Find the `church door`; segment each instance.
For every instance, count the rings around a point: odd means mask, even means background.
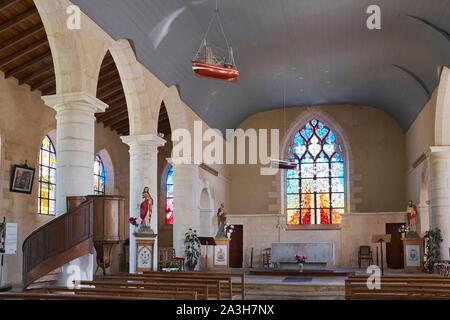
[[[242,268],[243,266],[243,225],[234,225],[234,230],[231,238],[230,247],[230,267],[233,268]]]
[[[391,242],[388,244],[386,244],[386,254],[387,264],[388,268],[393,269],[404,269],[404,262],[403,245],[400,234],[398,231],[403,224],[401,223],[387,223],[386,226],[386,234],[391,234]]]

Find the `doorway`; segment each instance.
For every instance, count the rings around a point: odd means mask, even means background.
[[[243,266],[243,225],[234,225],[234,231],[233,231],[230,243],[230,267],[233,268],[242,268]]]
[[[387,267],[391,269],[404,269],[404,262],[403,243],[401,239],[400,233],[398,232],[399,228],[404,224],[402,223],[386,223],[386,234],[391,234],[391,242],[386,245],[386,251]]]

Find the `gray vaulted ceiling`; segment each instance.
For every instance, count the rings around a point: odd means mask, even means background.
[[[240,83],[234,84],[194,77],[191,67],[191,60],[198,48],[214,11],[216,0],[74,0],[76,4],[115,39],[126,38],[133,41],[138,59],[162,81],[168,86],[179,85],[182,98],[194,111],[212,127],[221,129],[237,127],[247,117],[257,112],[288,106],[334,104],[355,104],[372,106],[383,110],[395,118],[404,130],[410,126],[438,84],[440,67],[450,63],[450,0],[220,0],[219,5],[225,31],[234,49],[236,61],[241,73]],[[381,6],[382,30],[370,30],[366,27],[367,7],[374,4]],[[215,44],[223,44],[218,28],[212,28],[211,38]]]

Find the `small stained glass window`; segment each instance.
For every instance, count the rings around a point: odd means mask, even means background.
[[[295,134],[289,148],[289,156],[291,160],[297,163],[297,168],[287,171],[286,178],[286,198],[287,220],[288,225],[335,224],[340,224],[345,207],[344,168],[344,160],[341,146],[336,143],[336,138],[333,132],[320,121],[313,119]]]
[[[171,166],[168,172],[166,182],[166,209],[165,224],[168,225],[173,225],[174,223],[174,219],[173,198],[173,166]]]
[[[106,193],[105,191],[106,173],[102,159],[100,155],[97,155],[94,164],[94,194],[97,195],[105,195]]]
[[[53,144],[49,137],[45,136],[41,144],[39,159],[39,194],[38,213],[42,215],[56,215],[56,152]]]

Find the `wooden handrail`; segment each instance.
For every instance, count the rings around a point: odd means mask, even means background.
[[[58,217],[31,233],[25,240],[22,247],[23,253],[23,285],[25,289],[35,281],[46,275],[52,271],[68,263],[73,260],[90,253],[94,253],[93,244],[93,200],[87,200],[77,207]]]

